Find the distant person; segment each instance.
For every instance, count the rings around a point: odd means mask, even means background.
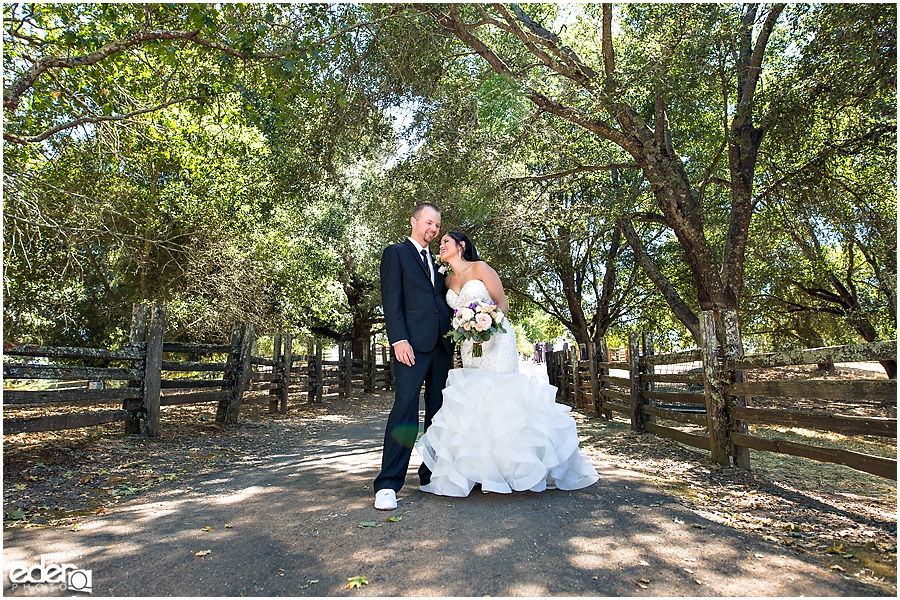
[[[562,350],[565,352],[567,352],[569,348],[569,344],[567,339],[565,337],[563,340],[562,346]]]
[[[536,339],[533,346],[533,361],[538,364],[542,363],[542,346],[540,340]]]

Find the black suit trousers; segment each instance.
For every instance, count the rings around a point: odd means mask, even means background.
[[[419,427],[419,395],[424,380],[425,421],[424,430],[428,429],[434,416],[441,407],[443,398],[442,394],[453,359],[442,343],[438,343],[434,349],[428,352],[415,351],[415,364],[410,367],[393,359],[395,382],[395,401],[387,422],[385,433],[382,469],[374,484],[375,491],[388,488],[399,491],[403,485]],[[423,462],[419,470],[420,483],[428,483],[431,474]]]

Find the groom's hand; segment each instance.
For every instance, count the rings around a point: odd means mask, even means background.
[[[414,352],[408,341],[403,341],[396,344],[394,348],[395,355],[398,361],[408,366],[413,366],[415,361]]]

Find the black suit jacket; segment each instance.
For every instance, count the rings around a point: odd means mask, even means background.
[[[452,339],[443,336],[450,330],[452,313],[445,299],[446,289],[443,275],[434,268],[436,283],[432,285],[430,276],[414,244],[408,239],[403,242],[387,247],[383,253],[380,266],[382,303],[388,339],[391,344],[401,340],[408,340],[414,351],[430,352],[441,344],[448,353],[454,352]]]

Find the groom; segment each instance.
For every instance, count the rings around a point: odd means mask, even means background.
[[[418,432],[419,393],[424,383],[425,418],[424,423],[426,431],[442,403],[442,394],[452,362],[453,342],[444,336],[451,328],[451,311],[445,300],[444,275],[438,271],[427,246],[439,235],[441,212],[434,204],[424,203],[416,206],[410,219],[411,231],[409,239],[384,249],[380,266],[382,303],[388,339],[392,346],[396,394],[395,401],[387,422],[381,472],[375,480],[375,509],[392,510],[397,507],[396,494],[403,485],[411,454]],[[420,483],[424,485],[430,481],[431,473],[423,462],[419,470]]]

